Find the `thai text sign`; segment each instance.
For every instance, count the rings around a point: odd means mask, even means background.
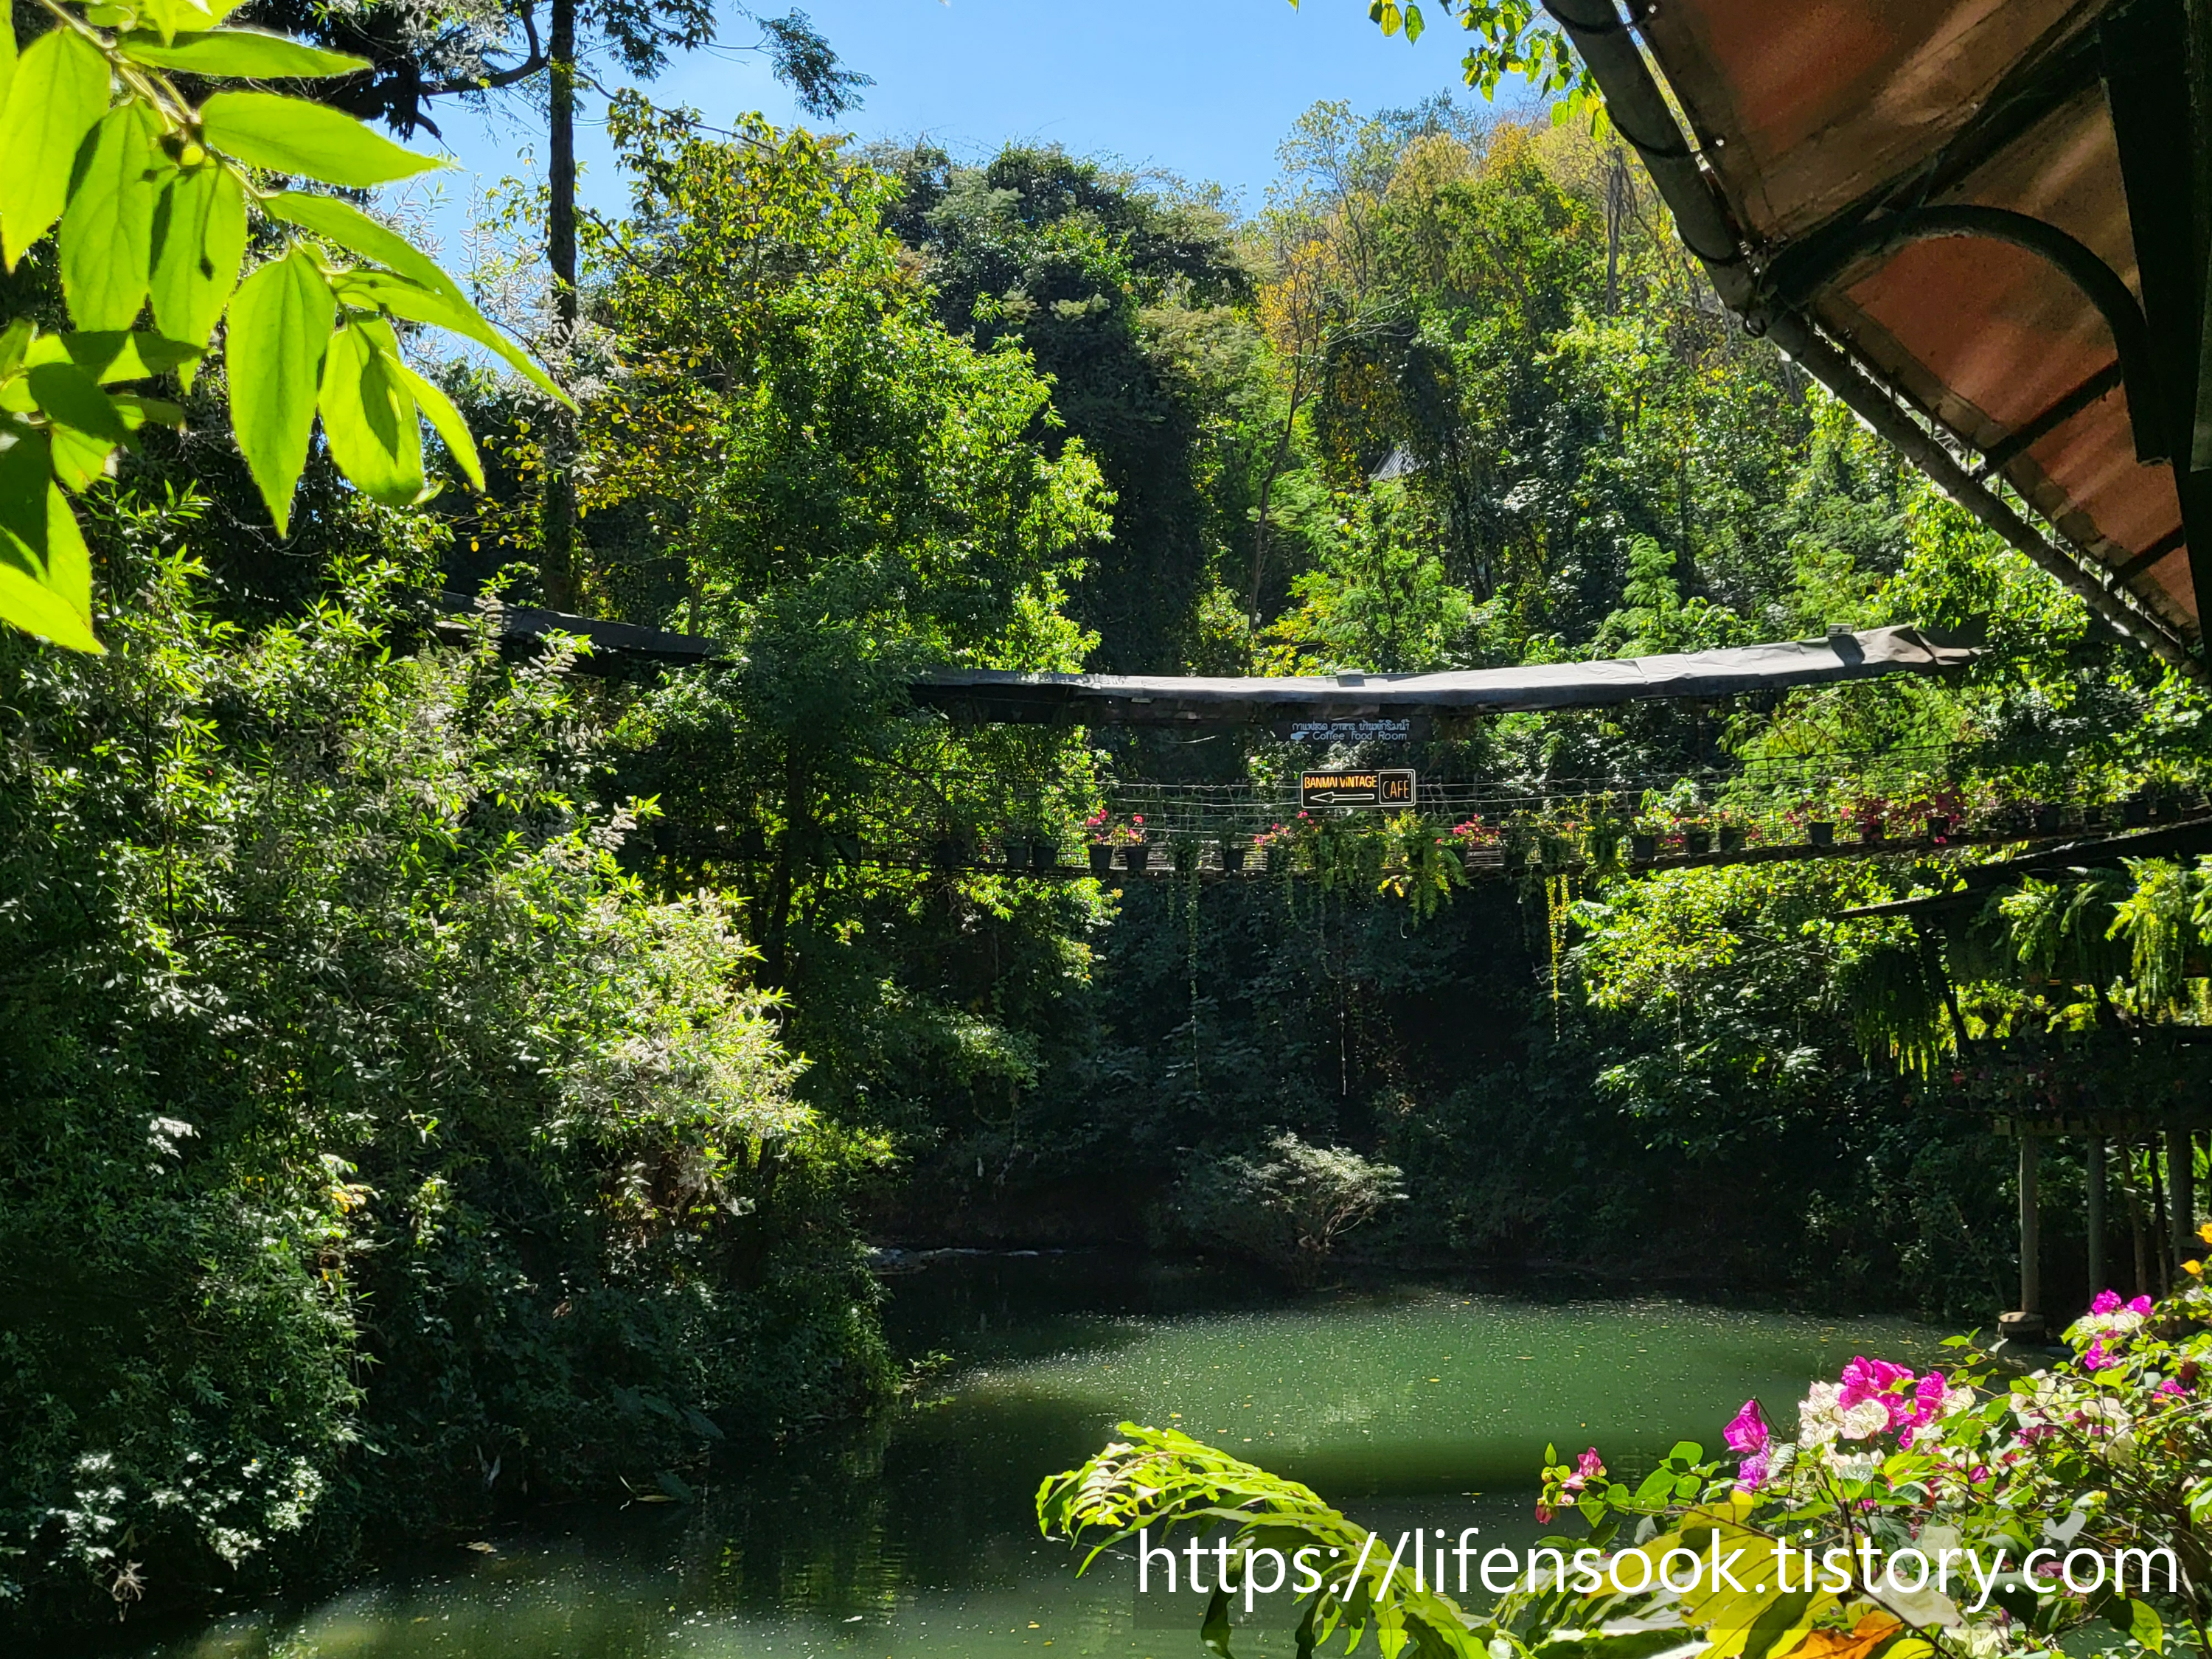
[[[1333,807],[1413,807],[1416,801],[1416,773],[1411,769],[1350,769],[1306,772],[1302,775],[1300,804],[1303,809]]]

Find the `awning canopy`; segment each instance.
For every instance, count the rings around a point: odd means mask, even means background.
[[[2185,858],[2212,850],[2212,817],[2199,817],[2172,825],[2112,836],[2094,836],[1992,863],[1963,867],[1956,872],[1961,885],[1946,892],[1847,908],[1835,913],[1838,920],[1899,916],[1923,920],[1949,916],[1981,907],[1991,892],[2031,876],[2053,881],[2085,878],[2095,871],[2115,868],[2135,858]]]
[[[1972,511],[2167,659],[2187,667],[2203,638],[2200,592],[2212,588],[2212,385],[2200,380],[2212,147],[2191,123],[2191,62],[2206,63],[2212,40],[2191,40],[2185,0],[1630,0],[1632,34],[1608,0],[1546,0],[1600,82],[1618,131],[1643,154],[1685,237],[1729,305],[1834,390]],[[1653,66],[1673,93],[1673,108],[1655,88]]]
[[[1600,706],[1655,698],[1704,698],[1964,666],[1979,653],[1975,647],[1942,641],[1914,628],[1887,628],[1811,640],[1705,652],[1454,672],[1231,678],[1019,673],[1004,671],[954,671],[931,675],[909,688],[916,702],[973,721],[1107,725],[1338,723]],[[1371,736],[1405,735],[1378,728]]]

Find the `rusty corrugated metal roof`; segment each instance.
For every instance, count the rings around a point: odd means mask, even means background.
[[[2198,575],[2212,568],[2212,472],[2191,472],[2205,276],[2203,163],[2189,112],[2187,20],[2181,0],[1633,0],[1630,20],[1689,128],[1698,172],[1665,167],[1673,136],[1622,130],[1644,150],[1688,240],[1753,325],[1813,325],[1872,380],[1938,426],[1973,476],[2000,475],[2054,527],[2096,586],[2106,572],[2178,641],[2202,641]],[[1626,33],[1609,0],[1547,0],[1595,70],[1611,106],[1650,118],[1658,108],[1633,85],[1643,67],[1607,37]],[[1723,210],[1690,201],[1700,174]],[[1708,246],[1716,229],[1734,236],[1734,249]]]

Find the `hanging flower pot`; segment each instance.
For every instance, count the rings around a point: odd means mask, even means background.
[[[1951,818],[1943,814],[1928,814],[1925,819],[1925,835],[1929,842],[1940,844],[1947,841],[1952,827]]]
[[[1692,855],[1700,855],[1708,852],[1711,845],[1711,831],[1706,827],[1690,827],[1684,830],[1684,842],[1686,852]]]
[[[1111,872],[1114,848],[1111,843],[1095,842],[1088,845],[1087,852],[1091,873],[1095,877],[1104,878]]]
[[[738,859],[744,861],[762,861],[768,857],[768,842],[764,832],[758,825],[748,825],[740,830],[737,838],[736,853]]]
[[[1286,873],[1291,868],[1291,848],[1285,842],[1273,841],[1265,848],[1265,867],[1267,872],[1273,874]]]
[[[1656,857],[1656,836],[1650,832],[1639,831],[1630,834],[1629,840],[1632,859],[1637,863],[1650,863]]]
[[[1199,867],[1200,847],[1195,842],[1178,841],[1173,844],[1171,850],[1174,868],[1178,874],[1187,876],[1195,872]]]
[[[1030,845],[1030,866],[1034,871],[1050,872],[1059,870],[1060,849],[1057,842],[1050,841],[1038,841]]]
[[[943,838],[933,843],[931,851],[932,862],[941,870],[952,870],[960,867],[965,862],[965,850],[961,842],[955,838]]]
[[[1721,825],[1718,834],[1720,851],[1735,852],[1742,850],[1746,843],[1747,833],[1744,825],[1730,823]]]
[[[2063,823],[2063,811],[2059,805],[2051,803],[2039,803],[2033,809],[2033,829],[2039,835],[2054,835],[2061,832]]]
[[[1241,873],[1244,868],[1249,848],[1248,844],[1241,839],[1225,838],[1220,842],[1221,867],[1225,873]]]
[[[1149,842],[1139,841],[1127,844],[1123,850],[1124,866],[1130,873],[1143,873],[1148,870],[1152,849]]]
[[[1873,846],[1882,844],[1885,839],[1886,830],[1883,820],[1879,817],[1870,817],[1862,820],[1860,826],[1860,838],[1862,845]]]
[[[1826,849],[1834,846],[1836,824],[1832,821],[1820,820],[1809,820],[1806,826],[1809,845],[1816,848]]]
[[[2124,802],[2122,806],[2122,821],[2124,827],[2131,828],[2142,827],[2149,822],[2151,802],[2148,793],[2138,793]]]

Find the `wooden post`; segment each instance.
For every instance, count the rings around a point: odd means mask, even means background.
[[[2018,1128],[2018,1174],[2020,1246],[2020,1313],[2039,1324],[2042,1310],[2039,1266],[2039,1140],[2022,1126]]]
[[[2168,1191],[2170,1202],[2172,1258],[2176,1268],[2191,1256],[2195,1231],[2193,1214],[2193,1139],[2188,1133],[2177,1127],[2166,1131]]]
[[[2167,1186],[2163,1173],[2157,1136],[2154,1133],[2147,1141],[2146,1166],[2149,1173],[2156,1285],[2151,1294],[2161,1297],[2171,1290],[2172,1270],[2170,1251],[2172,1233],[2166,1197]]]
[[[2085,1203],[2089,1296],[2093,1297],[2107,1287],[2106,1256],[2106,1143],[2101,1133],[2093,1137],[2087,1146],[2085,1169],[2086,1198]]]
[[[2123,1189],[2129,1212],[2134,1275],[2134,1294],[2149,1295],[2152,1282],[2147,1247],[2145,1218],[2141,1187],[2137,1182],[2135,1161],[2136,1151],[2132,1142],[2123,1142]]]

